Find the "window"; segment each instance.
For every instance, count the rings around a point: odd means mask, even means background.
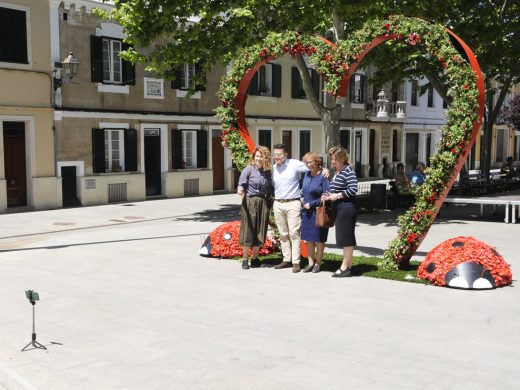
[[[411,87],[411,106],[418,106],[417,98],[418,94],[418,84],[417,80],[412,80]]]
[[[255,74],[250,84],[248,92],[249,95],[278,97],[281,97],[281,66],[277,64],[273,64],[269,63],[262,66],[260,68]]]
[[[111,84],[124,84],[135,85],[135,66],[129,62],[120,57],[120,52],[129,49],[128,45],[122,42],[122,40],[105,37],[91,36],[91,78],[92,82]]]
[[[270,149],[271,149],[271,130],[267,129],[260,129],[258,133],[258,142],[260,146],[264,146]]]
[[[428,103],[427,103],[429,108],[433,108],[434,106],[434,90],[432,85],[429,85],[428,88],[427,93],[427,97]]]
[[[443,99],[443,109],[447,109],[448,108],[448,104],[446,100]]]
[[[183,155],[183,168],[197,168],[197,161],[196,138],[196,131],[183,131],[182,133],[183,151],[182,149]]]
[[[144,77],[144,82],[145,86],[144,91],[144,97],[147,98],[160,99],[164,99],[164,92],[163,85],[164,81],[161,79],[157,79]]]
[[[172,163],[173,169],[184,169],[207,168],[208,150],[208,132],[205,130],[179,129],[172,129]]]
[[[292,67],[292,71],[291,89],[291,97],[297,99],[307,99],[305,92],[303,89],[303,81],[300,75],[299,71],[297,67]],[[308,69],[311,79],[312,87],[315,93],[321,102],[321,97],[322,85],[321,78],[317,72],[313,69]]]
[[[92,130],[92,147],[93,161],[92,165],[93,173],[117,172],[124,171],[137,171],[137,131],[134,129],[98,129],[96,128]]]
[[[121,41],[102,38],[103,50],[103,82],[114,83],[121,83],[122,79],[122,61],[119,55],[121,51]]]
[[[123,130],[105,130],[105,171],[110,172],[110,171],[117,172],[124,170],[124,157],[123,134]]]
[[[27,13],[27,11],[12,8],[0,7],[0,61],[3,62],[23,64],[29,64],[28,55]]]
[[[195,64],[186,64],[181,68],[180,77],[180,89],[186,89],[195,88],[195,84],[194,79],[196,73]]]
[[[185,64],[179,68],[175,69],[175,80],[172,81],[171,85],[172,89],[185,90],[193,89],[196,91],[205,91],[204,85],[199,85],[195,84],[195,78],[201,71],[202,64]]]
[[[311,148],[311,131],[309,130],[300,130],[300,151],[299,149],[300,155],[300,161],[306,153],[310,152]]]
[[[358,104],[366,102],[366,75],[356,73],[351,77],[350,84],[350,102]]]

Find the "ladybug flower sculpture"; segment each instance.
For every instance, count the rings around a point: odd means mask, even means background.
[[[511,284],[512,280],[512,271],[501,255],[492,247],[472,237],[456,237],[443,242],[430,251],[418,269],[418,276],[440,286],[468,289],[488,289]]]
[[[242,256],[242,247],[239,243],[240,227],[240,221],[233,221],[222,224],[213,230],[206,239],[199,252],[201,256],[225,258],[239,257]],[[275,244],[269,237],[267,237],[264,245],[260,250],[259,255],[265,255],[274,253],[276,249]]]

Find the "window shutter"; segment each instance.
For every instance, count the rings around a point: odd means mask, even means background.
[[[124,131],[124,137],[125,159],[125,171],[130,172],[137,171],[137,133],[136,129],[128,129]]]
[[[202,73],[203,62],[200,62],[195,65],[195,71],[196,75],[198,75]],[[198,84],[195,86],[195,90],[198,91],[206,91],[206,86],[203,84]]]
[[[179,68],[175,68],[173,72],[175,76],[175,79],[171,81],[171,88],[174,89],[181,89],[181,69]]]
[[[348,130],[340,130],[340,145],[348,151],[350,150],[350,131]]]
[[[295,67],[291,67],[291,97],[294,98],[301,98],[300,93],[300,77],[298,69]]]
[[[208,149],[207,145],[208,141],[208,132],[205,130],[198,130],[197,133],[197,168],[207,168],[208,155]]]
[[[182,169],[182,131],[174,129],[172,129],[172,163],[173,169]]]
[[[355,93],[355,74],[353,74],[350,79],[349,84],[349,96],[350,102],[352,102],[354,101]]]
[[[316,70],[312,69],[311,71],[311,75],[312,87],[315,93],[319,100],[320,92],[320,76],[317,72]]]
[[[122,59],[123,81],[124,84],[131,85],[135,85],[136,80],[136,74],[135,65],[130,62],[123,59]],[[130,47],[130,45],[124,42],[122,44],[122,50],[128,50]]]
[[[103,82],[103,73],[102,50],[102,38],[97,36],[91,35],[90,39],[91,43],[91,81],[94,82],[99,82],[99,83]]]
[[[272,96],[275,97],[281,97],[281,65],[275,64],[271,64],[272,68]]]
[[[361,103],[365,103],[367,101],[368,87],[367,76],[365,75],[363,75],[361,80],[362,84],[361,91],[362,89]]]
[[[93,173],[105,173],[105,131],[102,129],[92,128],[92,165]]]
[[[257,96],[259,95],[258,88],[258,70],[254,75],[250,83],[248,90],[248,95],[252,95]]]

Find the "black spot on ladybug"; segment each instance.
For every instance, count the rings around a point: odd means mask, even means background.
[[[427,269],[426,267],[427,272],[432,273],[435,269],[435,264],[432,262],[428,264]]]
[[[452,247],[457,248],[463,247],[464,245],[464,243],[460,241],[456,241],[452,243]]]

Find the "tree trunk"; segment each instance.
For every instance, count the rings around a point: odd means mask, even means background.
[[[305,62],[301,56],[295,57],[296,64],[303,82],[303,88],[309,102],[322,121],[323,127],[325,134],[325,154],[333,146],[339,145],[339,132],[341,112],[341,105],[338,104],[336,97],[328,95],[324,97],[325,105],[321,103],[312,86],[312,82],[307,68]]]

